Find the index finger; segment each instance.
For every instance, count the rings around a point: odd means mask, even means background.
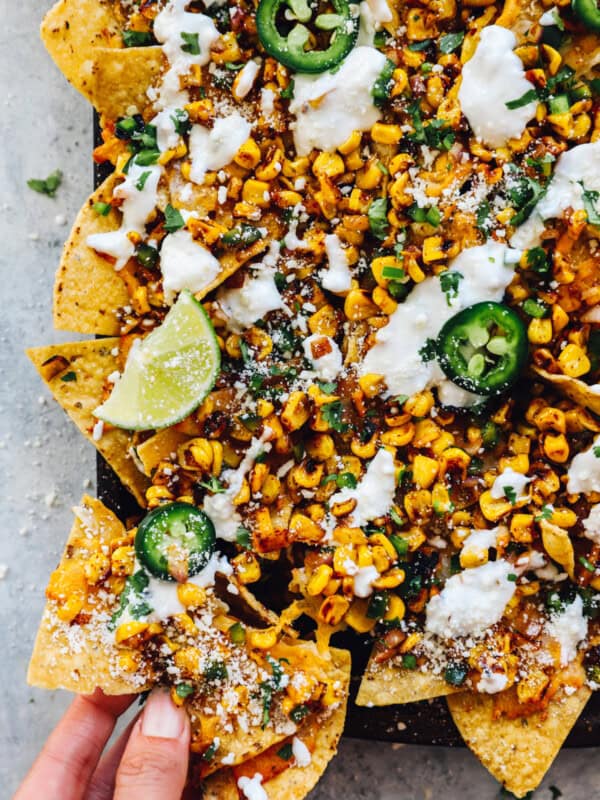
[[[42,796],[47,800],[80,800],[84,795],[89,781],[104,748],[114,728],[117,719],[128,707],[136,696],[107,696],[97,689],[91,696],[77,696],[49,738],[13,800],[37,800]]]

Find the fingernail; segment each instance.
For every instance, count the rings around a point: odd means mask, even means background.
[[[176,739],[182,735],[183,731],[185,711],[175,706],[168,693],[162,690],[156,690],[148,697],[143,713],[141,722],[142,734],[149,737]]]

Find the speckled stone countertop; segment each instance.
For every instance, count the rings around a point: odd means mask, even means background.
[[[73,338],[52,331],[51,298],[53,275],[69,226],[92,186],[91,149],[92,112],[54,67],[39,41],[37,27],[50,0],[25,0],[19,4],[1,0],[2,32],[0,39],[0,288],[2,300],[0,362],[0,504],[0,632],[3,656],[0,662],[0,800],[10,797],[70,698],[63,692],[50,693],[29,688],[25,682],[26,667],[43,603],[43,590],[49,574],[56,564],[70,526],[70,507],[94,484],[94,453],[51,399],[22,352],[25,347]],[[499,788],[468,751],[343,740],[339,753],[310,799],[427,800],[496,800]],[[566,800],[589,800],[600,797],[599,750],[563,750],[536,796],[536,800],[552,800],[551,785],[559,788]],[[57,167],[64,172],[64,181],[54,200],[30,191],[25,184],[29,177],[45,177]]]

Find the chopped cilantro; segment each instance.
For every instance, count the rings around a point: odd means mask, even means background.
[[[533,179],[526,176],[522,176],[516,180],[515,184],[509,188],[508,194],[512,203],[517,211],[510,220],[510,224],[517,227],[523,223],[528,219],[537,203],[546,194],[546,189],[538,182]]]
[[[597,205],[600,196],[600,192],[593,190],[586,190],[583,182],[579,182],[582,187],[582,198],[588,221],[592,225],[600,225],[600,212]]]
[[[517,574],[513,573],[509,573],[507,576],[507,580],[511,582],[516,582],[518,577]]]
[[[387,198],[378,198],[372,201],[368,209],[368,220],[371,233],[378,239],[382,240],[386,238],[389,227],[389,223],[387,218],[388,204]]]
[[[143,190],[147,180],[151,173],[150,171],[143,171],[140,175],[135,185],[136,189],[141,192]]]
[[[175,691],[178,697],[184,699],[194,693],[194,689],[191,683],[182,682],[175,685]]]
[[[181,39],[185,42],[181,46],[181,50],[191,55],[200,55],[199,34],[197,33],[193,33],[181,32]]]
[[[418,100],[409,106],[407,110],[411,116],[414,132],[408,135],[408,139],[413,142],[419,144],[425,144],[433,148],[445,151],[450,150],[454,143],[455,139],[454,131],[448,126],[445,120],[436,118],[429,121],[427,125],[423,123],[420,106]]]
[[[119,598],[119,606],[111,618],[109,625],[109,630],[114,630],[118,620],[127,608],[133,618],[137,620],[143,616],[147,616],[153,610],[145,600],[144,595],[145,591],[149,584],[149,577],[143,570],[139,570],[132,575],[127,577],[123,590]]]
[[[549,177],[552,171],[552,163],[557,159],[550,152],[539,158],[527,158],[526,163],[546,177]]]
[[[246,528],[240,525],[236,532],[236,540],[237,544],[245,549],[250,549],[251,545],[252,533]]]
[[[280,98],[289,100],[294,98],[294,80],[292,79],[289,83],[287,87],[286,87],[280,91]]]
[[[155,44],[156,41],[152,33],[149,31],[123,30],[121,34],[124,46],[127,48],[134,47],[143,47]]]
[[[417,42],[413,42],[407,46],[409,50],[415,52],[420,52],[425,50],[431,45],[433,40],[430,38]]]
[[[215,660],[208,663],[204,670],[203,675],[207,681],[219,681],[226,680],[228,676],[227,668],[225,662],[221,660]]]
[[[77,376],[75,372],[74,371],[70,371],[61,376],[60,380],[63,382],[72,382],[77,380]]]
[[[386,58],[386,62],[381,72],[375,81],[371,90],[371,95],[373,99],[373,104],[378,107],[382,107],[386,103],[390,96],[391,90],[393,86],[393,73],[396,68],[396,66],[392,60]]]
[[[553,510],[552,506],[548,505],[544,505],[541,509],[539,514],[534,517],[534,521],[539,522],[543,520],[550,520],[553,514]]]
[[[423,346],[419,349],[419,355],[422,361],[426,363],[435,359],[437,352],[437,348],[436,339],[428,338]]]
[[[199,481],[198,485],[210,491],[214,494],[220,494],[225,492],[225,488],[221,482],[218,478],[214,476],[210,476],[207,481]]]
[[[334,382],[328,382],[316,381],[317,385],[320,390],[325,394],[330,395],[334,393],[337,389],[337,384]]]
[[[600,445],[599,447],[598,445],[593,447],[593,453],[596,458],[600,458]]]
[[[542,247],[536,247],[527,251],[526,257],[527,267],[533,271],[539,273],[546,273],[549,271],[550,267],[546,253]]]
[[[408,552],[409,548],[409,544],[408,539],[398,535],[392,534],[389,538],[396,551],[400,557],[405,556]]]
[[[449,54],[453,52],[461,46],[465,36],[464,30],[459,32],[451,33],[445,35],[440,38],[438,44],[440,52],[444,54]]]
[[[511,504],[511,505],[515,505],[517,501],[517,496],[515,488],[511,486],[504,486],[503,489],[505,496]]]
[[[518,109],[538,100],[539,96],[537,89],[530,89],[518,98],[512,100],[505,103],[506,107],[510,110]]]
[[[98,214],[102,216],[107,216],[109,213],[112,207],[110,203],[101,202],[97,202],[93,204],[93,210]]]
[[[351,472],[344,472],[342,473],[333,475],[329,475],[324,478],[321,483],[326,484],[334,481],[340,489],[346,488],[355,489],[357,485],[357,479]]]
[[[27,181],[28,187],[38,193],[44,194],[54,199],[57,190],[61,184],[63,176],[62,172],[59,170],[55,170],[45,179],[31,179]]]
[[[278,757],[285,761],[289,761],[293,756],[293,752],[291,743],[287,743],[281,747],[277,752]]]
[[[413,670],[417,668],[417,659],[415,655],[409,653],[402,656],[402,667],[409,670]]]
[[[171,117],[175,130],[179,135],[184,136],[191,130],[191,123],[188,112],[182,109],[175,109]]]
[[[330,428],[339,433],[345,433],[349,428],[348,424],[343,421],[343,416],[344,408],[340,399],[321,406],[321,413],[324,420]]]
[[[165,211],[165,221],[163,225],[164,229],[169,233],[172,233],[184,227],[185,223],[180,211],[176,209],[170,204],[167,204]]]
[[[293,708],[289,714],[290,718],[293,722],[298,723],[306,716],[310,713],[310,709],[305,704],[300,704]]]
[[[440,285],[442,290],[446,296],[447,305],[451,306],[451,300],[457,297],[459,285],[464,276],[460,272],[453,270],[446,270],[440,274]]]

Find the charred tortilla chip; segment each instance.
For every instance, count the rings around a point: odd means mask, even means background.
[[[35,642],[29,666],[27,679],[29,684],[46,689],[66,689],[79,693],[90,694],[100,685],[106,694],[116,695],[142,691],[145,687],[143,683],[115,669],[118,662],[119,652],[115,644],[95,636],[93,627],[67,625],[58,620],[49,601],[45,608]],[[75,520],[60,564],[71,563],[69,591],[76,592],[80,576],[76,555],[83,542],[96,542],[108,545],[114,540],[121,538],[126,530],[117,517],[98,500],[86,495],[75,509]]]
[[[149,103],[147,91],[159,76],[163,66],[162,48],[156,46],[121,49],[106,48],[95,51],[90,81],[87,88],[87,96],[98,112],[113,120],[136,111],[141,113]]]
[[[80,430],[96,447],[141,505],[145,504],[144,494],[149,481],[138,469],[130,454],[132,444],[130,432],[115,428],[106,429],[97,440],[92,436],[97,421],[93,415],[94,410],[102,400],[103,388],[107,377],[117,369],[117,360],[113,352],[119,345],[119,339],[105,339],[70,343],[29,349],[27,354],[59,404]]]
[[[547,711],[536,713],[526,718],[526,722],[522,719],[493,718],[494,700],[492,696],[466,692],[449,697],[447,702],[454,721],[469,748],[473,751],[487,770],[511,792],[519,798],[536,789],[558,753],[565,739],[581,713],[591,694],[590,690],[584,687],[569,695],[563,694],[549,704]]]
[[[453,686],[440,677],[420,670],[407,670],[390,663],[377,664],[371,659],[362,679],[356,699],[357,706],[385,706],[395,704],[404,704],[452,694],[461,691],[460,687]]]
[[[294,737],[289,737],[255,758],[245,761],[233,769],[220,770],[203,783],[202,800],[225,800],[238,798],[238,780],[244,776],[252,779],[258,772],[263,776],[262,787],[270,800],[302,800],[316,784],[323,774],[328,764],[336,753],[339,740],[343,731],[346,713],[346,701],[338,705],[330,716],[309,720],[302,724],[295,735],[310,752],[310,763],[302,767],[296,765],[293,758],[287,758]],[[332,661],[346,685],[350,678],[350,655],[347,651],[331,649]]]
[[[54,286],[54,325],[57,329],[80,333],[107,335],[119,334],[119,323],[116,316],[117,309],[128,303],[129,298],[124,281],[115,270],[111,262],[99,255],[86,244],[87,236],[93,233],[103,233],[119,227],[118,212],[113,210],[106,216],[99,215],[94,209],[95,202],[110,202],[116,179],[112,174],[91,196],[79,213],[69,237],[64,247]]]
[[[587,408],[596,414],[600,414],[600,392],[594,390],[592,387],[580,380],[560,374],[554,374],[540,368],[534,367],[534,372],[544,381],[551,384],[560,392],[568,397],[575,402]]]
[[[51,57],[70,83],[88,99],[92,100],[91,89],[94,85],[94,65],[96,61],[95,51],[99,48],[114,47],[122,47],[122,42],[119,27],[112,5],[108,0],[59,0],[44,18],[41,28],[41,37]]]

